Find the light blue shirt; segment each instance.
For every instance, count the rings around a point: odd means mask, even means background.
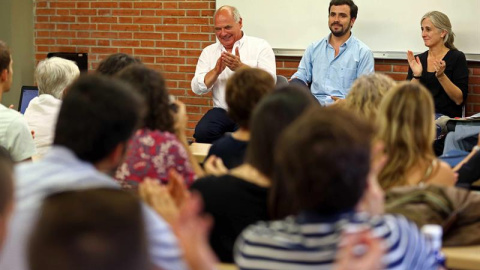
[[[330,35],[323,39],[310,45],[306,50],[302,58],[297,71],[291,78],[295,77],[312,86],[310,88],[312,93],[319,101],[323,105],[333,103],[331,96],[345,98],[348,93],[353,82],[356,78],[363,74],[368,74],[374,72],[374,59],[371,50],[363,43],[351,34],[350,38],[340,46],[339,54],[335,57],[335,50],[329,43]]]
[[[71,151],[64,147],[54,146],[45,156],[42,160],[34,163],[23,163],[16,166],[15,199],[15,208],[9,224],[9,229],[3,250],[0,259],[0,269],[28,270],[27,247],[29,236],[36,222],[37,216],[43,199],[50,194],[62,191],[104,187],[119,188],[118,184],[109,176],[98,171],[92,164],[79,160]],[[147,235],[152,262],[161,269],[186,269],[186,265],[181,258],[181,252],[178,247],[176,239],[170,228],[152,209],[144,205],[143,209]]]

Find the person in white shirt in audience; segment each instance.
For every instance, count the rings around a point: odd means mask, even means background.
[[[225,132],[233,132],[238,128],[235,122],[228,117],[226,111],[228,107],[225,100],[225,89],[228,78],[239,68],[243,66],[257,67],[263,69],[269,73],[276,79],[276,66],[274,53],[270,45],[264,40],[259,38],[248,36],[242,31],[242,19],[239,12],[235,7],[229,6],[222,6],[214,13],[214,26],[215,32],[218,42],[207,47],[202,51],[196,67],[195,75],[191,83],[192,91],[198,95],[203,95],[212,91],[214,108],[208,111],[196,125],[194,137],[198,143],[211,143],[221,137]]]
[[[18,112],[12,109],[7,108],[2,104],[0,104],[0,145],[7,149],[15,162],[30,160],[32,156],[36,153],[35,145],[31,133],[23,116]],[[0,101],[1,101],[3,94],[9,91],[12,85],[13,73],[13,61],[8,46],[2,41],[0,41]]]
[[[87,75],[81,77],[68,88],[59,113],[52,147],[42,159],[33,163],[23,163],[16,167],[16,180],[15,209],[9,224],[9,231],[3,252],[0,257],[0,269],[27,270],[27,241],[37,219],[41,203],[45,197],[53,193],[71,190],[102,187],[121,188],[111,176],[123,159],[128,141],[138,125],[143,113],[144,104],[128,85],[114,79],[96,75]],[[148,242],[151,263],[162,270],[187,269],[173,232],[163,219],[144,204],[142,210]]]
[[[34,140],[37,151],[35,158],[43,156],[50,147],[53,141],[53,135],[58,114],[65,89],[79,76],[80,72],[78,66],[72,61],[57,57],[53,57],[44,60],[39,63],[35,71],[35,77],[39,92],[39,96],[31,100],[26,110],[24,115],[29,127],[34,133]]]

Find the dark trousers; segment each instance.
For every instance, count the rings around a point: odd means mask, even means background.
[[[201,143],[212,143],[223,136],[227,132],[233,132],[238,129],[237,124],[232,120],[228,117],[226,110],[219,108],[213,108],[206,113],[200,120],[195,128],[194,138],[196,142]]]

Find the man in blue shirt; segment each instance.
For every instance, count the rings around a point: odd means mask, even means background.
[[[331,0],[329,7],[329,27],[332,33],[323,39],[312,44],[307,48],[297,71],[292,77],[291,81],[300,81],[310,86],[311,92],[319,101],[323,105],[329,104],[339,98],[345,98],[349,91],[351,85],[355,79],[361,75],[374,72],[374,60],[373,55],[369,48],[352,34],[351,30],[356,20],[358,8],[352,0]]]

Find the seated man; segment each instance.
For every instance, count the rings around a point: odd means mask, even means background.
[[[0,105],[0,145],[6,148],[15,162],[18,162],[31,159],[31,158],[36,152],[35,145],[30,131],[24,118],[20,113],[1,104]],[[6,44],[2,41],[0,41],[0,102],[3,94],[9,91],[12,83],[13,73],[13,61],[9,50]]]
[[[331,33],[325,38],[310,45],[306,50],[299,65],[297,72],[293,75],[291,81],[298,81],[305,84],[311,85],[310,89],[312,93],[319,101],[323,105],[333,103],[335,99],[341,98],[345,98],[349,91],[351,85],[356,78],[363,74],[374,72],[374,61],[373,54],[367,46],[353,35],[351,30],[357,18],[358,8],[352,0],[331,0],[329,7],[329,18],[328,22]]]
[[[14,194],[13,187],[14,186],[13,179],[13,161],[10,156],[8,152],[4,147],[0,146],[0,255],[1,253],[4,241],[8,232],[8,223],[11,213],[13,209],[13,198]]]
[[[104,188],[60,192],[49,196],[44,201],[39,213],[38,221],[33,230],[28,253],[30,270],[86,270],[114,269],[119,270],[150,270],[147,248],[147,242],[142,217],[142,208],[138,199],[133,194],[114,189]]]
[[[137,126],[142,113],[143,104],[128,86],[112,78],[108,79],[97,75],[85,75],[71,85],[62,103],[57,122],[53,145],[44,158],[34,163],[26,163],[16,167],[16,184],[15,209],[10,224],[10,230],[3,253],[0,257],[0,269],[8,269],[23,270],[28,269],[27,264],[26,249],[28,238],[36,221],[42,200],[51,193],[97,187],[108,187],[119,188],[118,184],[110,177],[122,160],[126,149],[127,142]],[[145,205],[142,209],[148,239],[150,258],[153,264],[162,269],[185,269],[185,264],[182,259],[176,240],[168,225]]]
[[[57,57],[53,57],[44,60],[39,63],[35,71],[35,77],[39,92],[39,96],[31,100],[26,110],[24,115],[29,127],[34,133],[34,140],[37,151],[36,157],[40,157],[44,155],[50,147],[53,141],[53,135],[57,118],[59,112],[65,89],[79,76],[80,72],[78,66],[72,61]]]
[[[237,8],[230,6],[223,6],[218,9],[214,15],[214,26],[215,32],[218,42],[207,47],[202,51],[196,67],[195,75],[191,83],[192,90],[195,94],[202,95],[212,91],[214,108],[208,111],[196,125],[194,137],[198,143],[211,143],[221,137],[226,132],[233,132],[238,128],[235,122],[228,117],[226,112],[227,106],[225,99],[225,89],[228,78],[239,68],[246,65],[252,67],[257,67],[263,69],[271,74],[274,79],[276,78],[276,70],[275,57],[272,48],[265,40],[254,37],[247,36],[242,30],[242,19]]]
[[[381,168],[376,161],[371,167],[371,140],[372,130],[365,121],[341,108],[313,108],[302,116],[283,133],[279,141],[276,156],[277,169],[273,183],[280,181],[287,184],[291,192],[291,204],[296,206],[296,216],[291,216],[283,220],[259,223],[244,230],[236,243],[235,261],[241,269],[332,269],[341,236],[347,229],[371,229],[373,236],[381,238],[387,250],[382,259],[385,269],[437,269],[434,252],[416,227],[402,216],[381,215],[371,216],[372,210],[383,203],[382,196],[371,197],[372,190],[376,185],[376,175]],[[369,213],[359,211],[366,206],[374,208],[365,208]]]

